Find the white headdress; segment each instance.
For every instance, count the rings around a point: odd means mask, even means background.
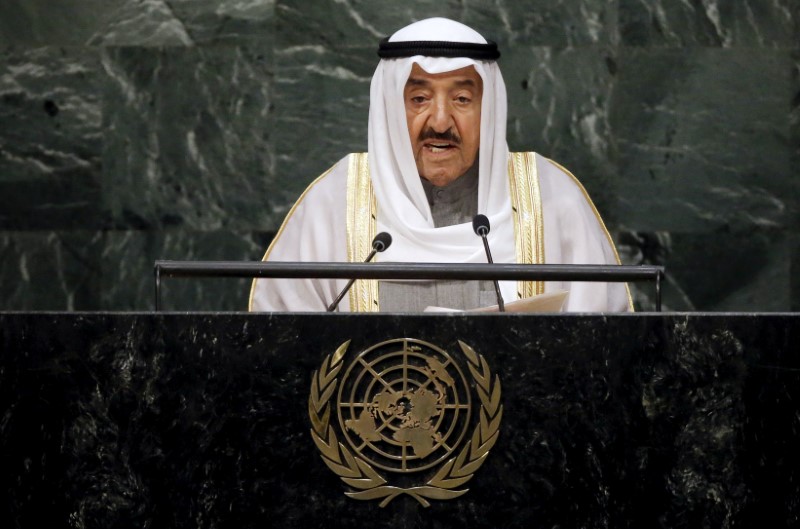
[[[416,50],[423,54],[381,60],[372,79],[370,97],[369,128],[369,166],[378,204],[378,231],[388,231],[393,236],[393,244],[381,257],[382,261],[457,262],[487,262],[480,239],[473,232],[471,222],[434,229],[431,213],[415,162],[406,119],[403,92],[414,62],[428,73],[439,74],[473,65],[483,82],[480,135],[478,213],[486,214],[494,228],[489,235],[494,260],[498,262],[515,262],[515,256],[508,177],[508,149],[506,141],[507,96],[504,82],[496,62],[455,55],[463,48],[486,48],[487,42],[480,34],[463,24],[443,18],[430,18],[410,25],[398,31],[382,44]],[[453,45],[447,57],[425,55],[427,42],[434,47],[449,47],[447,43],[460,43],[464,45]],[[513,282],[503,285],[504,296],[513,300]],[[474,56],[482,54],[463,52]]]

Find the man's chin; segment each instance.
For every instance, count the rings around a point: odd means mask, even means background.
[[[427,169],[423,168],[420,172],[420,176],[438,187],[444,186],[452,182],[461,176],[457,170],[437,168],[435,169]]]

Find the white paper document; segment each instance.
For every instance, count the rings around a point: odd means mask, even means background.
[[[552,312],[560,312],[568,295],[568,291],[564,290],[558,290],[510,302],[505,304],[505,312],[512,312],[541,313]],[[430,306],[425,308],[424,312],[470,312],[474,313],[487,312],[498,312],[498,305],[478,308],[465,311],[450,308]]]

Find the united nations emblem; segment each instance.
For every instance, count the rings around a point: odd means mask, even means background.
[[[381,500],[382,507],[398,496],[406,493],[427,508],[429,499],[445,500],[459,497],[468,491],[464,486],[483,463],[498,437],[502,413],[500,380],[491,373],[486,360],[465,343],[458,341],[465,363],[435,345],[419,340],[404,338],[379,343],[354,356],[348,364],[344,361],[351,341],[344,342],[334,353],[326,356],[319,370],[313,374],[309,403],[313,439],[326,465],[354,490],[344,492],[350,497],[361,500]],[[473,408],[473,387],[480,403],[477,413]],[[470,376],[465,376],[464,364]]]

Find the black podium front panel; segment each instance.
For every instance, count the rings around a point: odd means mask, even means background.
[[[396,527],[797,527],[800,523],[800,318],[796,315],[635,315],[589,316],[464,315],[26,314],[0,314],[0,456],[2,460],[0,512],[4,527]],[[381,485],[348,486],[339,476],[362,465],[353,463],[360,431],[357,407],[337,432],[341,467],[326,465],[312,431],[329,432],[311,421],[308,402],[333,410],[326,424],[333,428],[342,408],[335,390],[324,394],[325,382],[345,384],[353,365],[365,367],[352,384],[375,389],[393,368],[380,368],[357,355],[387,341],[410,352],[432,347],[439,359],[417,368],[420,373],[438,373],[432,385],[418,384],[416,397],[445,394],[456,376],[443,373],[449,357],[461,358],[463,379],[473,388],[470,421],[464,397],[447,409],[460,411],[451,430],[467,432],[443,441],[443,412],[428,447],[451,444],[455,458],[470,439],[495,443],[482,461],[468,449],[459,465],[471,476],[462,486],[446,479],[421,496],[398,494],[382,507]],[[406,487],[448,464],[446,456],[422,478],[382,470],[379,461],[370,467],[383,478]],[[372,414],[388,428],[386,413],[411,421],[397,398]],[[487,372],[487,391],[498,395],[502,416],[474,391]],[[455,499],[436,499],[434,490],[469,490]],[[365,490],[379,497],[359,500],[344,495]],[[452,466],[441,475],[454,480]],[[464,348],[475,352],[472,364]]]

